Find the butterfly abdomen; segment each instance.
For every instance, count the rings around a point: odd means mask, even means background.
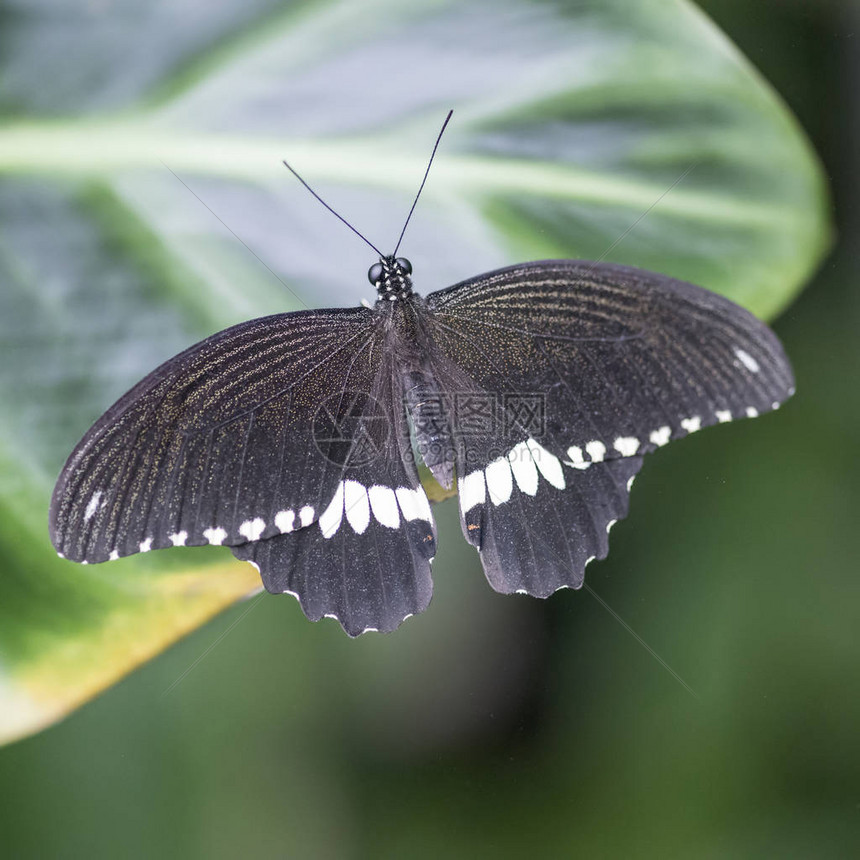
[[[445,488],[450,488],[453,481],[454,453],[455,449],[447,405],[443,394],[429,375],[422,371],[418,370],[404,373],[404,403],[412,425],[419,454],[438,482]]]

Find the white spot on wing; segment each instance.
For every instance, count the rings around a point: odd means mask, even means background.
[[[487,488],[491,502],[495,505],[499,505],[508,501],[512,495],[513,483],[513,478],[509,461],[505,456],[492,461],[486,468],[485,472]]]
[[[565,489],[566,485],[565,479],[561,463],[559,459],[533,439],[529,438],[526,442],[539,471],[550,484],[558,489]]]
[[[753,373],[757,373],[760,371],[760,367],[757,361],[753,357],[743,350],[739,348],[735,348],[735,355],[746,368]]]
[[[275,525],[282,534],[294,531],[294,525],[295,515],[292,509],[289,510],[284,510],[277,513],[274,520]]]
[[[758,416],[758,410],[753,407],[746,407],[746,413],[747,417],[753,418]]]
[[[591,465],[590,461],[585,460],[582,449],[577,446],[571,446],[567,451],[569,459],[568,465],[578,469],[586,469]]]
[[[188,534],[185,530],[169,535],[170,540],[174,546],[184,546],[187,540]]]
[[[398,488],[395,492],[403,517],[407,521],[411,521],[415,519],[421,519],[432,523],[432,515],[430,509],[429,502],[422,488],[420,486],[416,489],[404,487]]]
[[[634,483],[636,475],[629,477],[627,484],[627,491],[630,492]]]
[[[152,541],[152,537],[149,537],[139,544],[139,551],[142,553],[149,552],[151,549]]]
[[[310,506],[304,506],[299,512],[300,523],[302,527],[307,527],[313,522],[314,514],[314,508]]]
[[[587,453],[593,462],[599,462],[603,461],[606,451],[605,445],[600,440],[595,440],[587,443],[585,447]]]
[[[514,447],[508,454],[508,459],[519,490],[528,495],[533,496],[537,493],[538,479],[537,468],[528,446],[524,441]]]
[[[380,485],[374,485],[369,488],[368,495],[373,514],[378,522],[387,527],[394,529],[399,528],[400,518],[396,497],[393,489]]]
[[[730,410],[718,410],[714,413],[719,423],[726,423],[732,421],[732,414]]]
[[[694,433],[701,429],[701,416],[692,416],[681,420],[681,426],[689,433]]]
[[[256,518],[253,520],[249,520],[242,523],[238,529],[239,533],[245,537],[250,541],[255,541],[259,540],[265,528],[265,521],[261,518]]]
[[[344,481],[338,483],[334,496],[328,506],[320,515],[318,522],[320,528],[325,539],[330,539],[337,531],[341,524],[344,512]]]
[[[614,440],[613,446],[622,456],[627,457],[635,455],[639,448],[640,443],[638,439],[634,437],[619,437]]]
[[[227,532],[222,527],[212,527],[203,531],[203,536],[211,545],[221,545],[227,536]]]
[[[664,425],[656,430],[652,431],[649,436],[651,443],[657,446],[664,446],[670,441],[671,435],[671,429],[668,425]]]
[[[612,519],[607,522],[605,529],[606,527],[606,533],[609,534],[612,527],[616,524],[617,520],[616,519]]]
[[[113,550],[110,554],[109,556],[109,560],[114,561],[119,559],[120,558],[119,554],[117,550]]]
[[[476,470],[464,476],[459,482],[459,495],[461,512],[464,514],[486,501],[486,487],[483,470]]]
[[[103,493],[100,489],[99,491],[94,492],[87,505],[84,514],[84,522],[88,522],[95,515],[99,508]]]
[[[583,463],[585,462],[582,450],[579,446],[571,446],[567,451],[568,456],[574,465]]]
[[[347,519],[350,525],[357,534],[361,534],[367,529],[370,519],[370,508],[367,490],[361,483],[353,480],[346,480],[344,484],[344,506]]]

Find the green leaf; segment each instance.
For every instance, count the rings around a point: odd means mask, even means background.
[[[217,612],[259,588],[258,576],[223,550],[172,550],[95,567],[73,566],[53,556],[45,518],[53,481],[72,445],[107,406],[156,364],[205,335],[245,318],[307,306],[350,305],[369,293],[364,274],[374,256],[304,192],[279,163],[285,156],[358,228],[385,249],[393,244],[424,169],[434,135],[448,106],[456,110],[405,244],[420,290],[427,292],[493,267],[546,256],[605,259],[649,268],[700,283],[770,317],[787,304],[817,264],[829,243],[828,203],[821,170],[806,140],[778,98],[695,6],[680,0],[605,0],[591,4],[542,0],[465,4],[447,0],[410,4],[381,0],[359,4],[226,0],[202,15],[196,3],[83,5],[79,10],[57,0],[2,15],[0,180],[0,738],[11,740],[52,722]],[[284,623],[302,624],[298,612],[284,609]]]

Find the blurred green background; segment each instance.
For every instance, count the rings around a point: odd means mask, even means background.
[[[193,857],[538,856],[849,857],[860,843],[860,596],[856,546],[860,475],[855,446],[860,415],[860,301],[857,254],[860,129],[860,10],[852,1],[710,0],[701,4],[780,93],[812,139],[832,186],[839,243],[811,284],[774,324],[795,364],[799,394],[778,413],[695,436],[654,455],[636,482],[629,519],[614,529],[610,559],[589,568],[588,583],[629,629],[588,591],[562,593],[546,603],[493,594],[460,536],[454,503],[437,506],[441,544],[431,608],[390,636],[348,640],[334,623],[307,624],[292,601],[256,597],[223,613],[53,728],[0,749],[0,836],[4,857]],[[129,380],[206,329],[271,309],[284,295],[259,271],[240,294],[224,292],[219,303],[165,277],[177,307],[171,323],[115,294],[144,296],[122,271],[130,226],[115,220],[114,200],[62,186],[63,204],[100,214],[108,246],[87,306],[74,308],[100,344],[115,347],[88,368],[49,429],[32,428],[45,461],[59,469],[59,457]],[[255,199],[222,198],[214,180],[203,195],[237,232],[285,234],[282,253],[304,254],[299,283],[314,287],[314,264],[327,243],[333,252],[318,288],[301,294],[317,304],[347,303],[336,291],[371,262],[323,213],[283,225]],[[103,104],[72,97],[88,88],[74,77],[76,54],[60,17],[47,42],[39,44],[45,75],[58,75],[35,113],[85,116],[123,106],[133,88],[156,100],[164,96],[150,80],[99,82]],[[6,541],[3,658],[27,659],[29,598],[12,586],[16,575],[41,581],[42,556]],[[57,200],[24,195],[18,178],[0,197],[7,226],[22,211],[40,231],[5,231],[0,244],[38,240],[48,277],[52,258],[66,265],[70,253],[56,250]],[[16,120],[26,42],[26,6],[0,5],[0,53],[16,59],[0,79],[0,107]],[[3,361],[21,363],[20,390],[37,388],[51,364],[76,360],[54,343],[31,378],[37,339],[5,330]],[[723,235],[708,255],[699,244],[675,253],[681,273],[700,267],[731,294],[731,271],[719,267],[730,242]],[[244,250],[227,234],[223,245],[203,247],[210,283],[246,275]],[[485,269],[492,243],[478,238],[435,268],[441,283]],[[219,5],[199,8],[199,40],[214,67],[238,47],[218,32]],[[646,222],[610,259],[658,253]],[[175,192],[164,202],[180,235],[200,213]],[[446,222],[430,194],[426,219],[438,228],[423,253],[444,255]],[[165,265],[149,231],[132,244],[153,250],[140,265],[156,283]],[[273,4],[257,2],[230,25],[244,39]],[[302,134],[327,139],[324,117],[308,94]],[[27,427],[15,391],[4,390],[3,426]],[[598,211],[591,255],[600,255],[617,222]],[[147,351],[123,368],[129,314]],[[120,12],[106,0],[90,4],[109,34]],[[60,294],[40,297],[39,314],[69,312]],[[428,123],[412,128],[408,144],[425,159]],[[748,303],[771,311],[787,300],[752,293]],[[530,211],[508,205],[496,222],[518,224]],[[549,226],[522,247],[557,247]],[[218,550],[180,563],[210,565],[225,560]],[[311,203],[289,190],[286,209],[306,211]],[[440,119],[456,88],[431,105]],[[53,575],[71,580],[84,574],[70,566]],[[115,643],[106,636],[100,645],[108,662]],[[211,112],[213,130],[233,119]],[[4,530],[19,522],[4,508]],[[63,179],[63,151],[53,169]],[[267,75],[264,56],[253,74]],[[447,62],[440,36],[438,64]]]

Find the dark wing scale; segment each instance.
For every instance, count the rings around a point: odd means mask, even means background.
[[[770,411],[791,396],[794,383],[789,363],[771,330],[745,310],[716,294],[671,278],[626,267],[577,261],[544,261],[500,270],[432,294],[427,299],[435,343],[447,359],[461,368],[478,389],[493,392],[513,391],[544,392],[546,427],[541,443],[559,456],[581,452],[583,461],[598,459],[587,452],[587,446],[608,459],[649,451],[704,426]]]
[[[111,407],[82,440],[66,463],[55,489],[50,512],[51,537],[58,552],[71,560],[94,562],[173,545],[236,544],[281,533],[285,528],[315,521],[323,505],[330,500],[344,469],[318,453],[312,438],[314,413],[327,397],[352,390],[370,391],[380,370],[382,334],[370,311],[361,308],[277,315],[244,323],[216,334],[162,365]]]
[[[707,425],[758,414],[775,408],[793,393],[792,370],[774,334],[748,312],[719,296],[680,281],[625,267],[576,261],[544,261],[496,271],[427,297],[426,347],[442,389],[453,394],[469,392],[489,394],[497,406],[497,432],[474,436],[453,422],[463,534],[479,549],[488,580],[500,592],[520,591],[543,598],[562,586],[581,587],[587,561],[607,555],[609,526],[627,514],[629,485],[641,466],[643,454]],[[524,424],[504,400],[510,395],[540,395],[543,405],[540,426]]]

